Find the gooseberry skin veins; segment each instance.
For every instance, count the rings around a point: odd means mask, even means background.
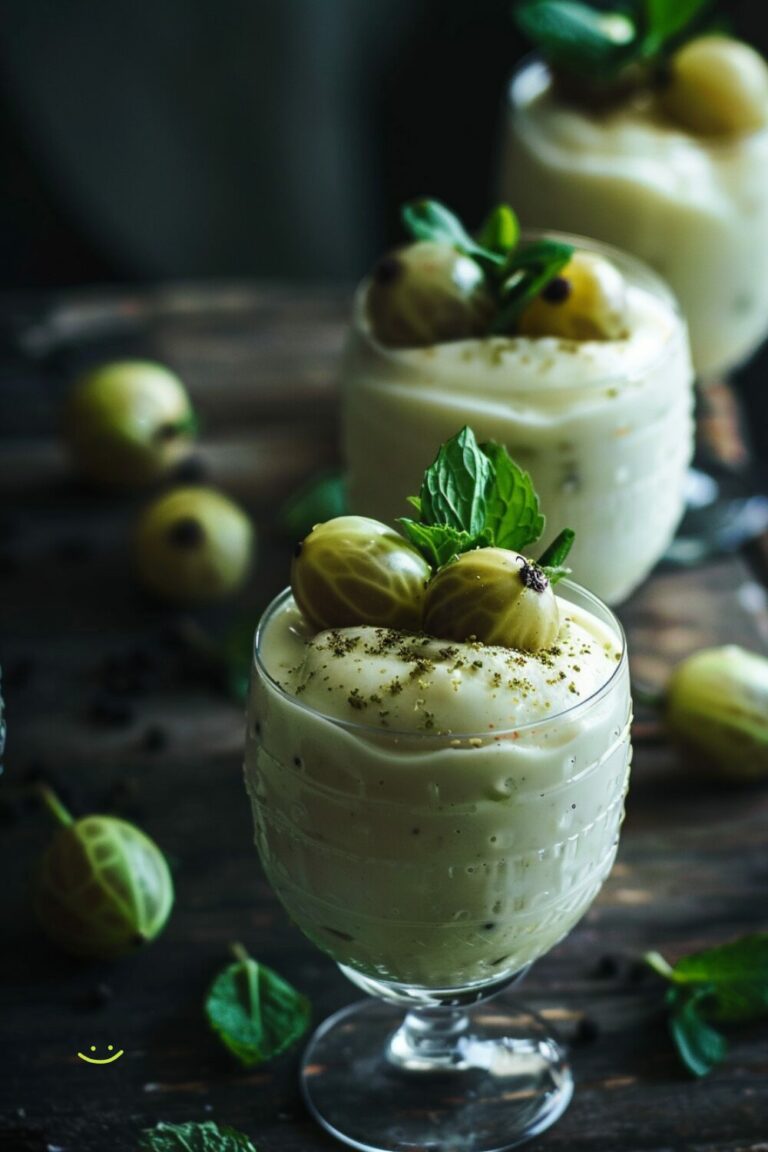
[[[113,817],[89,815],[57,831],[41,862],[34,898],[35,914],[45,933],[66,951],[76,955],[104,959],[114,959],[133,951],[155,938],[163,928],[170,914],[174,898],[173,882],[166,860],[154,842],[132,824]]]
[[[442,639],[465,641],[475,639],[485,644],[534,651],[550,647],[556,640],[560,625],[557,601],[551,586],[542,573],[519,553],[499,548],[480,548],[463,554],[439,570],[428,587],[424,610],[424,629],[429,634]]]
[[[414,631],[419,631],[426,583],[431,573],[428,562],[397,533],[380,522],[365,517],[343,516],[316,526],[297,548],[291,567],[291,587],[298,606],[311,624],[319,630],[365,624]]]

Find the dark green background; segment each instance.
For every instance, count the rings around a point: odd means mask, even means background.
[[[353,282],[385,246],[399,239],[398,206],[405,198],[427,193],[447,201],[472,224],[480,220],[492,195],[495,151],[506,79],[525,49],[513,26],[510,0],[10,0],[1,0],[0,25],[0,288],[12,290],[105,281],[149,281],[165,278],[246,276]],[[768,406],[762,396],[768,353],[762,353],[740,377],[760,455],[768,458]],[[768,52],[768,31],[756,0],[720,4],[735,31]]]

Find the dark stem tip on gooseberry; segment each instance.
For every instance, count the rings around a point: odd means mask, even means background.
[[[184,427],[177,423],[170,421],[162,424],[158,427],[155,433],[155,439],[160,442],[169,442],[177,437],[185,431]]]
[[[402,263],[396,256],[390,255],[386,255],[378,261],[373,272],[373,279],[379,284],[389,284],[395,281],[400,275],[402,271]]]
[[[169,542],[180,548],[195,548],[201,546],[205,540],[205,531],[199,521],[193,517],[183,517],[172,524],[167,532]]]
[[[540,567],[534,563],[526,560],[521,565],[520,573],[523,584],[534,591],[539,593],[543,593],[549,585],[549,581],[547,577]]]
[[[540,295],[549,303],[554,304],[564,303],[571,294],[572,287],[571,283],[565,276],[555,276],[546,286]]]

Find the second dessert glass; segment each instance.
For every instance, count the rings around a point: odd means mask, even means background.
[[[631,701],[627,658],[621,626],[606,606],[585,590],[564,580],[557,588],[565,610],[587,624],[609,669],[598,691],[565,709],[514,729],[436,734],[353,722],[327,715],[284,686],[285,670],[299,662],[307,631],[289,590],[280,595],[266,611],[257,631],[249,704],[245,775],[253,809],[257,847],[269,881],[295,923],[356,984],[375,998],[344,1009],[321,1025],[309,1045],[303,1064],[303,1092],[313,1114],[334,1135],[356,1148],[403,1152],[418,1148],[457,1147],[473,1152],[510,1148],[546,1128],[563,1112],[573,1091],[566,1055],[538,1016],[504,997],[468,1015],[466,1007],[500,993],[573,928],[595,898],[614,861],[629,774]],[[343,659],[350,643],[342,630],[333,642]],[[555,649],[546,659],[567,658]]]
[[[693,376],[686,327],[670,289],[645,265],[615,248],[561,233],[524,232],[524,243],[544,237],[561,241],[609,262],[622,274],[627,286],[629,333],[624,339],[572,341],[553,337],[489,336],[413,348],[387,347],[374,338],[366,307],[370,281],[363,281],[355,300],[352,328],[342,368],[342,421],[350,510],[389,521],[402,513],[406,496],[417,489],[423,461],[458,425],[471,424],[482,439],[499,440],[532,476],[550,526],[567,525],[577,532],[572,564],[585,584],[610,605],[624,600],[666,551],[683,513],[687,470],[693,450]]]
[[[676,542],[673,556],[683,562],[698,559],[712,549],[732,548],[768,523],[768,499],[753,495],[756,485],[738,397],[730,378],[753,354],[768,334],[768,126],[739,134],[705,135],[691,131],[664,114],[654,88],[643,88],[605,106],[594,107],[568,98],[558,88],[548,65],[535,55],[522,61],[509,85],[499,149],[499,184],[502,196],[511,197],[525,226],[544,225],[581,232],[623,247],[645,261],[671,284],[688,322],[694,365],[698,376],[696,468],[690,475],[684,541]]]

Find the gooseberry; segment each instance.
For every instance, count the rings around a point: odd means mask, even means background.
[[[144,485],[160,477],[190,454],[195,434],[195,418],[187,392],[177,376],[160,364],[136,360],[105,364],[89,372],[74,384],[65,405],[64,431],[77,469],[96,482],[116,486]]]
[[[375,520],[359,516],[341,516],[317,525],[296,548],[291,568],[291,587],[298,606],[312,625],[318,629],[366,624],[409,630],[419,630],[426,583],[431,573],[429,565],[419,552],[394,530]]]
[[[156,844],[134,825],[114,817],[93,814],[75,821],[52,790],[43,787],[42,794],[49,809],[61,825],[41,862],[34,893],[35,914],[44,932],[65,950],[77,955],[112,960],[133,951],[157,937],[169,917],[174,899],[173,884],[167,862]]]
[[[460,340],[484,335],[494,310],[493,300],[486,286],[482,269],[473,259],[459,253],[450,245],[432,241],[419,241],[385,255],[374,268],[367,291],[366,302],[367,315],[375,338],[385,345],[407,348]]]
[[[755,780],[768,777],[768,658],[735,645],[702,649],[680,661],[674,668],[667,683],[664,695],[664,713],[672,739],[689,750],[689,759],[705,774],[738,780]]]
[[[621,272],[609,261],[585,251],[577,251],[563,269],[521,313],[517,328],[521,335],[536,337],[552,336],[579,341],[617,339],[626,335],[626,284]]]
[[[548,648],[555,642],[559,629],[559,615],[557,601],[549,581],[540,567],[517,552],[500,548],[481,548],[464,553],[437,571],[427,588],[423,618],[425,632],[438,638],[462,641],[475,639],[483,643],[531,651]]]
[[[139,521],[135,549],[137,573],[141,582],[148,590],[165,599],[185,603],[209,601],[226,597],[242,585],[249,571],[254,543],[254,530],[246,513],[222,493],[206,487],[185,487],[176,489],[155,499],[145,510]]]
[[[664,113],[690,131],[704,135],[738,135],[757,130],[765,126],[768,119],[768,67],[760,54],[747,44],[723,35],[712,34],[693,39],[680,48],[671,59],[669,79],[658,95]]]

